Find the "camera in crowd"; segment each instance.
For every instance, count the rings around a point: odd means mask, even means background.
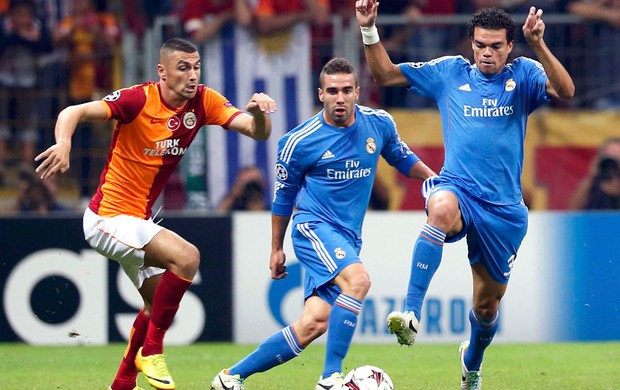
[[[619,162],[615,159],[611,157],[605,157],[600,160],[599,165],[599,173],[598,177],[600,181],[605,181],[609,180],[613,178],[620,178],[620,166]]]

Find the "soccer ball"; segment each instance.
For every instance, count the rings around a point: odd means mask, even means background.
[[[353,369],[345,376],[344,381],[343,389],[348,390],[393,390],[394,387],[391,379],[385,371],[377,367],[369,365],[365,365]]]

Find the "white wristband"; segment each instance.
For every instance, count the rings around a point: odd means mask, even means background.
[[[364,45],[372,45],[378,43],[380,40],[378,32],[376,25],[371,26],[373,27],[364,27],[362,26],[360,27],[362,35],[362,40]]]

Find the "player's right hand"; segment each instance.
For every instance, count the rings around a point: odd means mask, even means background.
[[[39,174],[41,179],[46,179],[51,177],[58,172],[63,173],[67,171],[70,167],[70,161],[69,157],[71,146],[70,144],[61,142],[53,145],[46,150],[35,157],[34,161],[37,162],[41,161],[40,165],[34,171]]]
[[[270,261],[270,267],[272,279],[282,279],[289,275],[286,271],[286,267],[285,263],[286,261],[286,257],[285,253],[281,250],[272,251]]]

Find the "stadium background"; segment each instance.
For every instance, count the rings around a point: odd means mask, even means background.
[[[181,345],[195,341],[230,340],[254,344],[294,317],[302,305],[298,285],[302,273],[291,256],[291,277],[278,284],[268,278],[269,217],[267,213],[222,215],[209,211],[233,181],[238,168],[252,163],[264,168],[268,177],[278,135],[317,109],[313,100],[315,64],[307,58],[306,66],[291,66],[291,59],[303,58],[287,52],[269,53],[264,62],[255,60],[262,54],[257,47],[238,45],[242,31],[230,30],[204,49],[205,82],[238,102],[245,102],[254,89],[264,89],[276,98],[281,106],[274,118],[274,135],[268,143],[248,143],[218,129],[209,129],[197,143],[162,200],[164,223],[197,244],[203,255],[200,274],[183,303],[179,316],[167,340]],[[620,299],[615,282],[620,276],[620,245],[616,238],[620,222],[617,212],[579,213],[566,211],[568,198],[588,169],[598,146],[608,137],[617,136],[618,111],[594,111],[588,106],[592,74],[584,65],[570,68],[580,94],[571,106],[555,105],[535,113],[529,120],[523,182],[532,212],[529,232],[524,243],[505,302],[499,341],[534,342],[620,339]],[[124,339],[140,299],[114,263],[100,258],[83,242],[79,212],[45,218],[13,214],[10,206],[16,191],[10,188],[1,190],[2,207],[0,257],[0,341],[24,341],[34,344],[103,344]],[[402,301],[412,242],[424,220],[418,182],[403,181],[382,164],[379,173],[390,186],[390,213],[372,212],[365,223],[363,254],[374,280],[372,295],[364,307],[356,342],[391,342],[381,325],[386,313]],[[467,325],[463,313],[470,300],[465,249],[462,244],[450,245],[426,305],[424,342],[460,341]],[[141,39],[125,33],[122,53],[118,53],[115,79],[118,87],[154,78],[157,50],[166,36],[181,33],[178,18],[159,17]],[[427,107],[405,107],[406,103],[388,107],[398,125],[402,138],[436,170],[441,166],[442,154],[439,115]],[[582,64],[587,48],[598,44],[595,35],[586,34],[578,46],[564,40],[559,32],[569,27],[587,30],[586,22],[564,15],[549,15],[546,21],[556,54],[571,65]],[[359,33],[334,20],[337,33],[330,47],[334,55],[344,55],[360,67]],[[376,90],[361,67],[362,104],[384,107],[383,91]],[[61,198],[70,205],[80,205],[74,173],[61,178]],[[103,140],[95,149],[73,151],[90,155],[103,163],[110,127],[97,129]],[[426,20],[455,27],[463,22],[458,16]],[[52,133],[46,133],[41,143],[50,144]],[[232,90],[230,79],[239,81]],[[403,23],[397,18],[388,22]]]

